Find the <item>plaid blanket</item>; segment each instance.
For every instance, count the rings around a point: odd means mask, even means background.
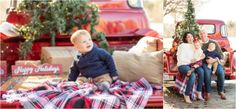
[[[130,108],[144,108],[149,98],[152,94],[152,88],[150,84],[143,78],[138,81],[130,83],[121,81],[119,80],[114,83],[111,87],[108,92],[106,91],[99,90],[96,85],[90,83],[86,83],[82,85],[78,85],[74,82],[69,82],[61,81],[57,83],[46,82],[40,86],[30,90],[26,91],[19,91],[11,90],[2,95],[1,98],[9,102],[19,101],[25,109],[40,108],[54,108],[58,109],[65,108]]]
[[[148,99],[152,94],[152,88],[150,84],[144,79],[141,79],[141,80],[131,83],[119,81],[120,82],[116,82],[111,86],[110,93],[113,96],[108,95],[105,93],[98,95],[93,95],[89,97],[92,101],[92,108],[126,108],[130,109],[137,108],[144,108],[148,100]]]
[[[186,76],[184,76],[179,73],[178,73],[176,77],[175,83],[175,87],[176,87],[179,94],[184,94],[187,86],[187,82],[189,78]],[[196,100],[196,95],[197,89],[196,91],[197,87],[197,81],[194,82],[196,83],[194,83],[192,91],[190,92],[190,96],[192,100]]]

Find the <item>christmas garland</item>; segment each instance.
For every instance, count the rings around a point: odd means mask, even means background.
[[[89,4],[87,0],[58,0],[54,1],[50,0],[23,0],[19,5],[17,9],[18,12],[24,12],[30,15],[31,17],[31,22],[25,25],[19,27],[18,31],[19,31],[21,35],[25,40],[25,42],[20,43],[20,58],[26,59],[27,54],[31,52],[32,47],[32,43],[36,40],[40,38],[40,35],[45,34],[49,34],[51,38],[51,45],[55,47],[55,41],[56,33],[65,33],[69,34],[71,31],[73,27],[77,27],[79,29],[85,29],[89,30],[93,38],[99,42],[100,47],[104,48],[109,51],[111,50],[107,41],[104,33],[98,32],[95,30],[95,26],[99,23],[98,8],[93,4]]]

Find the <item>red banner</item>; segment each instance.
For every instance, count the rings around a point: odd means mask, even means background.
[[[7,76],[7,65],[5,64],[1,65],[0,66],[0,76],[2,77]]]
[[[62,65],[60,64],[44,64],[40,65],[36,65],[38,66],[32,65],[13,65],[12,68],[12,76],[25,75],[35,75],[50,74],[61,74],[62,72]]]

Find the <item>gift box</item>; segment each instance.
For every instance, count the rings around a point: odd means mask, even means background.
[[[1,60],[0,63],[0,65],[7,65],[7,62],[3,60]]]
[[[47,81],[51,82],[56,81],[63,80],[67,79],[67,75],[65,74],[61,74],[57,75],[45,75],[23,76],[16,76],[9,78],[3,85],[2,83],[1,90],[1,91],[12,90],[29,90],[36,87],[37,86],[41,85],[45,82]]]
[[[0,76],[2,77],[6,77],[7,75],[7,62],[3,60],[1,60],[0,63]]]
[[[71,47],[66,46],[68,47],[43,47],[42,50],[41,55],[41,59],[43,63],[56,64],[61,64],[62,66],[63,72],[69,72],[69,69],[74,59],[74,58],[78,52],[74,49],[74,47],[69,46]]]

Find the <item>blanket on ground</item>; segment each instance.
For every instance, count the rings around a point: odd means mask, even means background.
[[[182,75],[178,73],[176,77],[175,84],[176,89],[177,87],[177,92],[180,94],[184,94],[187,86],[187,82],[189,78],[186,76]],[[197,78],[194,84],[191,93],[190,91],[190,96],[192,100],[196,100],[196,95],[197,89],[196,91],[197,85]]]
[[[38,108],[55,108],[59,109],[64,108],[130,108],[144,108],[149,98],[152,94],[152,88],[150,84],[143,78],[137,81],[129,83],[118,80],[110,87],[109,91],[103,91],[93,84],[89,83],[84,83],[86,84],[79,85],[74,82],[68,82],[62,81],[53,83],[51,82],[45,82],[40,86],[33,89],[27,91],[11,90],[2,95],[0,99],[10,102],[19,101],[23,107],[27,109]]]

